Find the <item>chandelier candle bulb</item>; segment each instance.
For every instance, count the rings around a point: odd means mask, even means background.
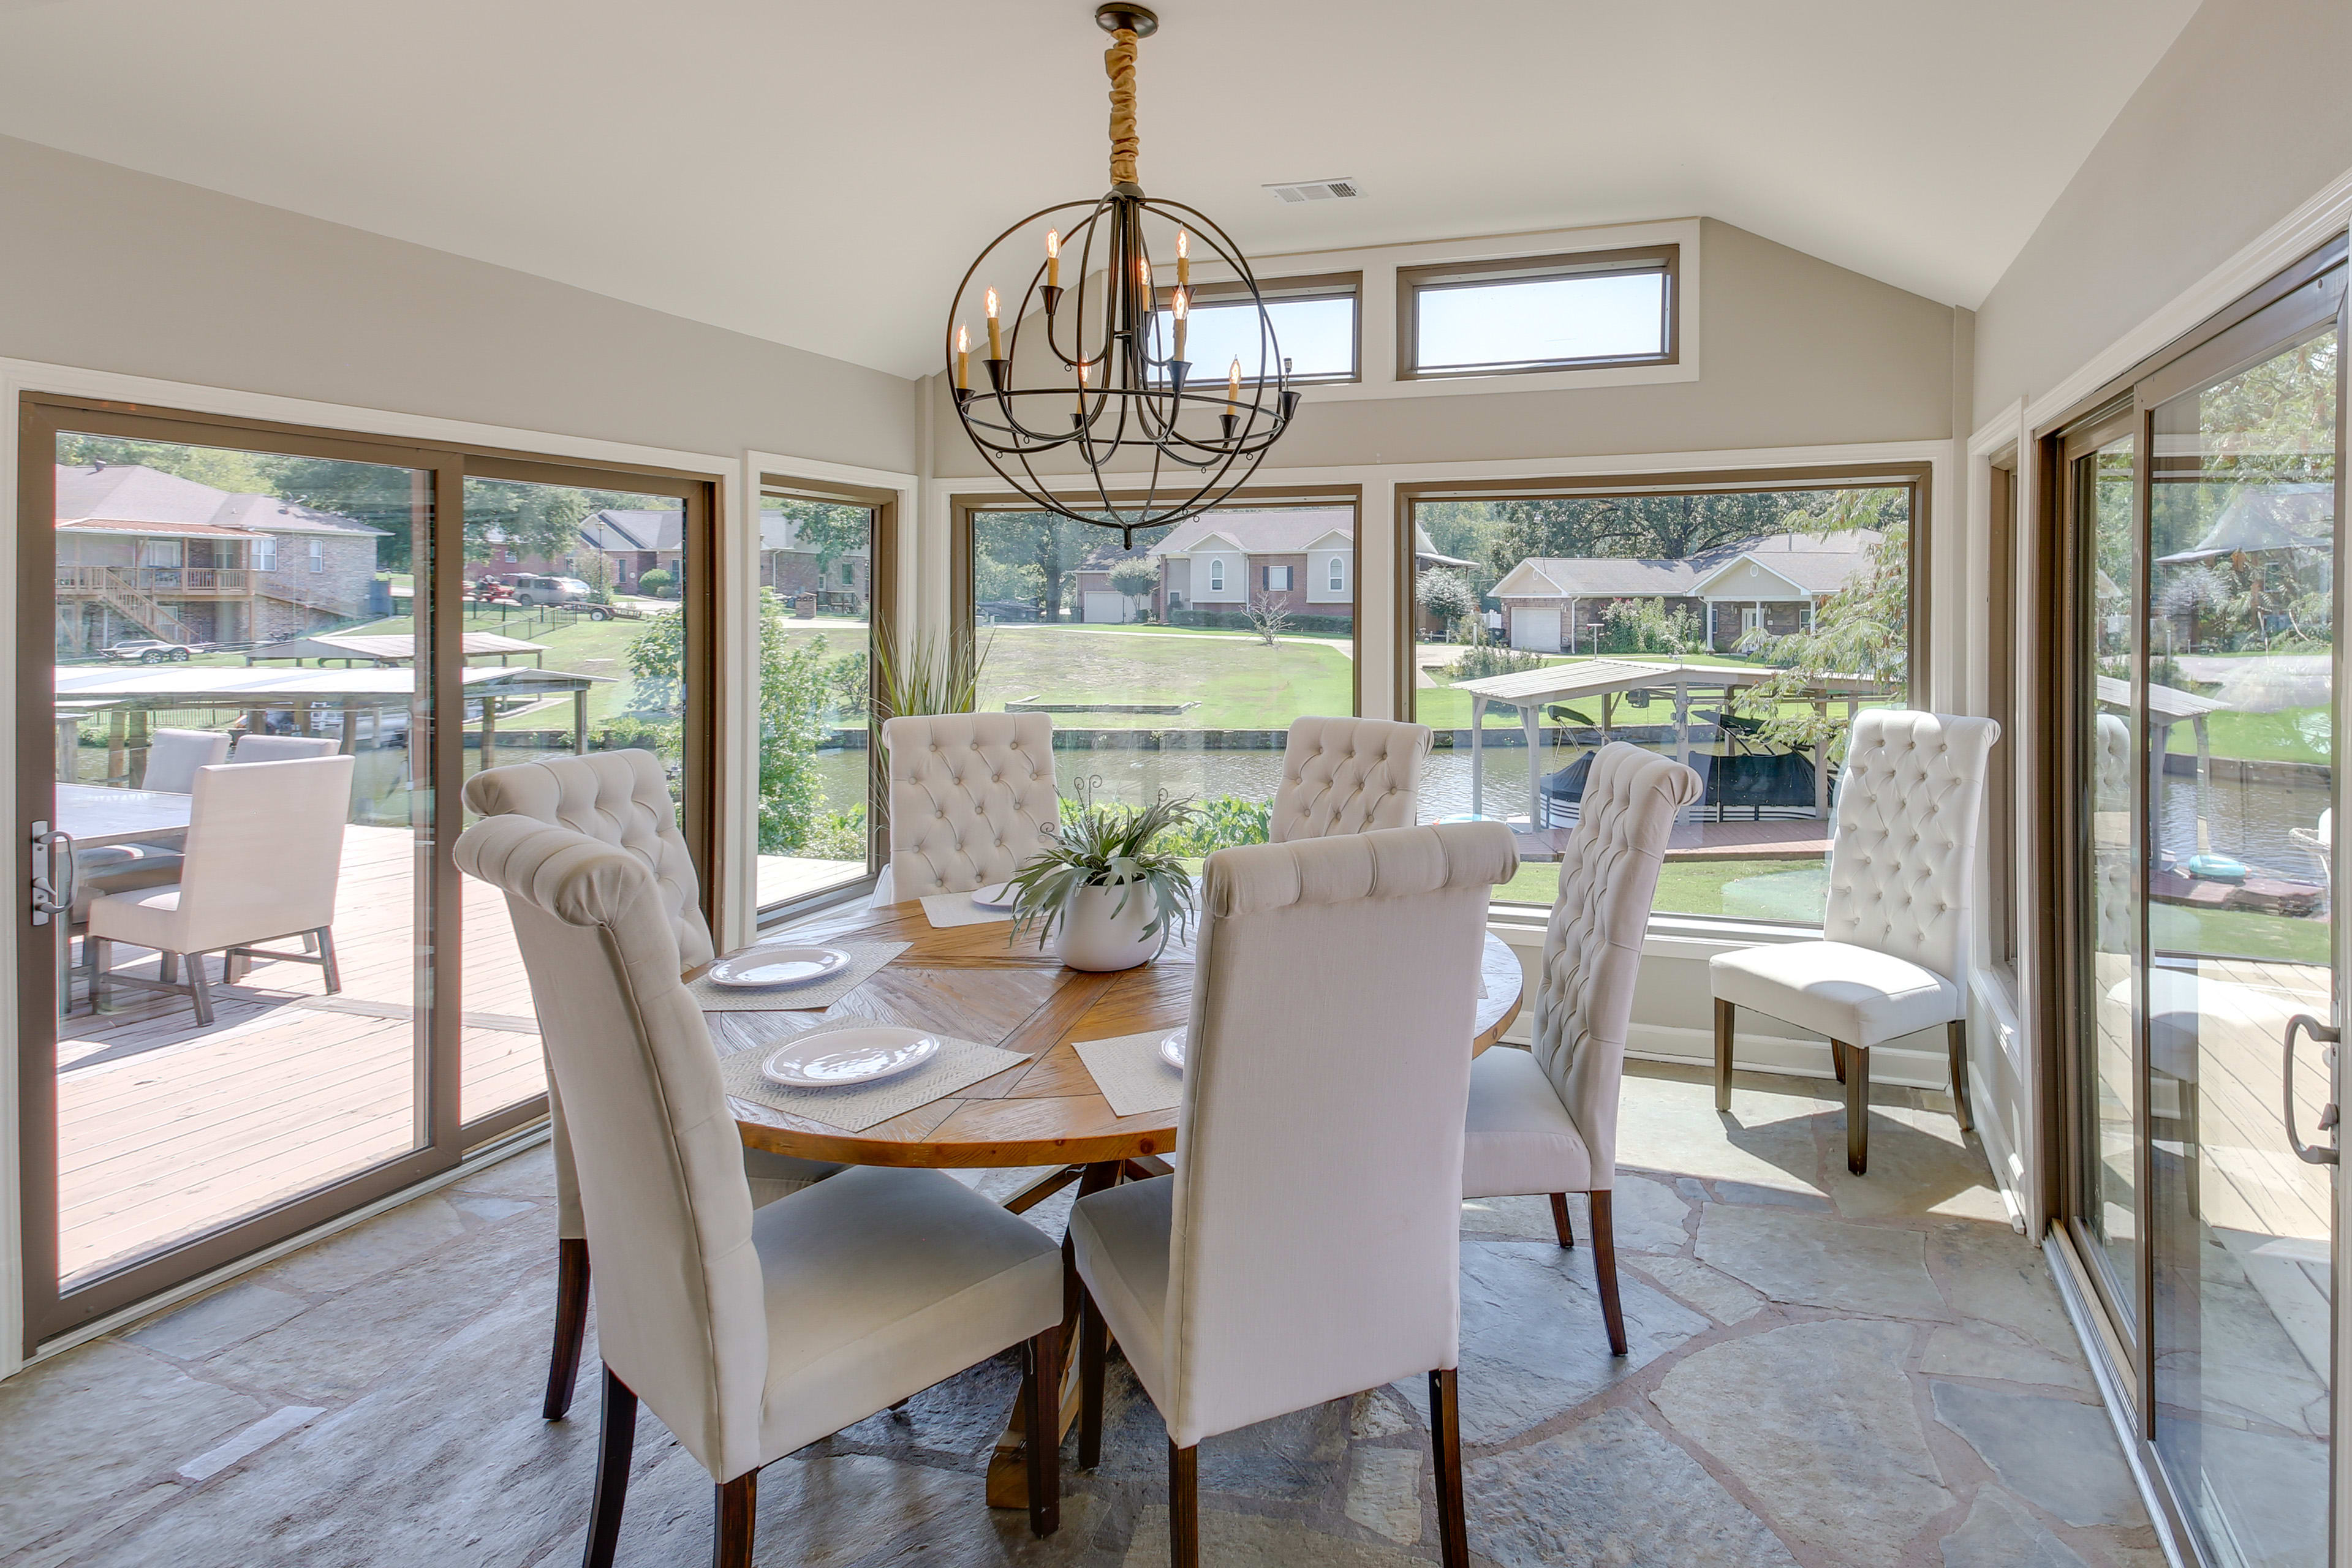
[[[1189,233],[1180,226],[1176,242],[1177,266],[1177,280],[1180,287],[1189,287]]]
[[[1233,359],[1229,371],[1228,384],[1228,414],[1236,413],[1240,389],[1241,369],[1238,357]]]
[[[1046,287],[1057,288],[1059,285],[1059,257],[1060,237],[1057,230],[1049,229],[1045,240],[1047,262]]]
[[[969,391],[969,335],[965,327],[959,323],[957,330],[957,345],[956,386],[961,391]]]
[[[999,317],[1000,307],[997,292],[992,287],[985,292],[985,306],[989,343],[989,359],[1000,361],[1003,358]]]
[[[1173,305],[1173,360],[1180,362],[1185,360],[1187,335],[1188,290],[1181,286],[1174,291]]]

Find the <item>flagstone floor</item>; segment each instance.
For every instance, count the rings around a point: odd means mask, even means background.
[[[1625,1085],[1619,1221],[1632,1354],[1607,1356],[1586,1249],[1559,1250],[1541,1199],[1465,1205],[1462,1391],[1472,1550],[1482,1564],[1684,1568],[2152,1568],[2163,1561],[2038,1249],[2008,1227],[1976,1145],[1960,1141],[1938,1094],[1880,1091],[1867,1179],[1844,1173],[1843,1113],[1822,1083],[1745,1076],[1726,1119],[1696,1073],[1638,1065]],[[569,1565],[580,1553],[596,1424],[593,1343],[572,1420],[539,1420],[555,1260],[551,1164],[543,1145],[256,1272],[206,1297],[0,1383],[0,1562],[35,1565]],[[1156,1564],[1165,1562],[1164,1438],[1158,1416],[1117,1363],[1102,1467],[1067,1477],[1060,1535],[1033,1542],[1022,1516],[984,1508],[982,1472],[1017,1380],[1003,1361],[979,1368],[768,1468],[760,1484],[760,1563],[875,1568],[887,1564]],[[1395,1568],[1438,1559],[1421,1390],[1398,1385],[1207,1442],[1201,1465],[1204,1563],[1307,1568]],[[708,1560],[709,1484],[694,1464],[652,1419],[642,1423],[620,1562],[643,1565]],[[1011,1191],[1021,1173],[976,1173],[986,1191]],[[1031,1214],[1058,1235],[1066,1198]]]

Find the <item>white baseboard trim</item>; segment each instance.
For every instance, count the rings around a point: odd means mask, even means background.
[[[1736,1069],[1832,1081],[1835,1077],[1827,1041],[1734,1031],[1734,1062]],[[1628,1030],[1628,1058],[1714,1068],[1713,1030],[1635,1022]],[[1948,1088],[1948,1060],[1944,1052],[1881,1046],[1870,1051],[1872,1082],[1942,1091]]]

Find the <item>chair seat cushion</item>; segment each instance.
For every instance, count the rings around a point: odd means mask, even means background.
[[[855,1166],[755,1212],[751,1239],[761,1267],[769,1358],[761,1436],[766,1453],[790,1453],[1059,1323],[1064,1307],[1060,1249],[1044,1232],[940,1171]]]
[[[1068,1228],[1076,1268],[1140,1383],[1163,1411],[1171,1404],[1175,1391],[1169,1380],[1164,1326],[1171,1263],[1174,1176],[1163,1176],[1117,1186],[1084,1197],[1073,1207]]]
[[[1962,997],[1955,982],[1916,964],[1862,946],[1828,940],[1756,946],[1714,956],[1710,963],[1713,997],[1822,1034],[1845,1044],[1868,1047],[1961,1017]]]
[[[89,935],[164,951],[182,951],[181,924],[177,917],[181,889],[177,883],[148,892],[131,891],[93,899],[89,909]]]
[[[1546,1074],[1528,1051],[1496,1046],[1473,1061],[1467,1105],[1463,1183],[1465,1198],[1591,1190],[1594,1180],[1589,1149]]]

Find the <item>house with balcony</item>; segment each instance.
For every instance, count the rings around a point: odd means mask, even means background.
[[[1255,606],[1270,605],[1289,614],[1300,628],[1343,632],[1352,627],[1355,612],[1355,510],[1351,507],[1223,507],[1179,523],[1158,544],[1132,551],[1097,549],[1078,570],[1076,601],[1084,621],[1116,622],[1134,619],[1136,601],[1112,588],[1109,573],[1120,559],[1138,554],[1158,566],[1159,581],[1147,601],[1155,619],[1178,624],[1235,625]],[[1474,565],[1436,552],[1425,530],[1416,525],[1416,570]]]
[[[1874,530],[1853,529],[1822,534],[1782,533],[1719,545],[1676,560],[1617,558],[1525,558],[1490,591],[1501,603],[1505,636],[1512,648],[1544,653],[1598,651],[1612,606],[1625,600],[1659,599],[1669,615],[1687,613],[1697,616],[1709,651],[1730,652],[1751,632],[1781,637],[1807,629],[1822,602],[1867,568],[1882,536]]]
[[[367,615],[382,528],[267,495],[233,493],[144,465],[100,463],[57,466],[57,545],[58,642],[60,656],[87,656],[120,641],[149,637],[181,643],[242,643],[297,636]]]

